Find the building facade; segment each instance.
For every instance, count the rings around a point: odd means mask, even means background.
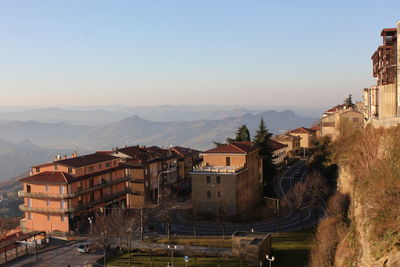
[[[71,158],[57,158],[54,162],[33,166],[30,176],[20,180],[23,184],[23,190],[18,192],[20,197],[24,199],[24,204],[20,205],[20,209],[24,212],[24,217],[21,221],[22,231],[39,231],[68,233],[73,232],[81,232],[88,228],[89,218],[96,213],[108,213],[111,209],[126,207],[126,196],[129,191],[127,184],[130,178],[130,171],[125,165],[120,163],[118,157],[97,153],[78,157],[75,153]]]
[[[200,157],[200,151],[189,148],[186,148],[178,146],[175,146],[168,149],[174,153],[178,156],[178,183],[176,188],[178,192],[191,192],[191,177],[190,172],[192,172],[194,167],[200,164],[202,159]]]
[[[309,149],[312,148],[314,143],[316,139],[316,131],[310,128],[301,127],[293,130],[289,130],[288,133],[292,135],[300,137],[300,147],[305,149]]]
[[[127,205],[131,208],[139,208],[158,204],[159,200],[161,201],[167,197],[170,197],[178,185],[178,156],[171,151],[154,146],[149,147],[143,146],[129,146],[131,147],[117,148],[110,152],[109,152],[111,156],[117,157],[130,169],[131,178],[129,183],[130,191],[127,198]]]
[[[324,115],[321,119],[321,136],[329,136],[333,140],[337,140],[341,133],[341,131],[352,130],[349,128],[359,129],[363,128],[364,124],[364,114],[353,109],[344,108],[340,109],[337,109],[335,113],[331,113],[328,115],[324,114]]]
[[[295,153],[299,151],[301,147],[300,145],[301,143],[301,137],[289,134],[290,133],[285,133],[287,134],[282,134],[273,136],[272,140],[273,140],[286,145],[288,146],[287,150],[289,151],[287,152]]]
[[[376,127],[382,126],[389,127],[400,123],[400,86],[399,82],[400,66],[400,42],[398,41],[400,36],[400,23],[399,21],[396,28],[386,28],[381,31],[382,43],[373,54],[371,58],[372,62],[372,70],[373,76],[376,80],[376,84],[368,88],[364,89],[364,114],[366,121]]]
[[[274,165],[278,167],[278,168],[283,166],[286,164],[287,158],[288,146],[287,144],[283,144],[273,140],[270,140],[270,146],[272,150],[273,154],[273,161]]]
[[[193,208],[196,213],[203,213],[225,215],[234,215],[244,211],[252,207],[258,202],[262,183],[262,166],[258,151],[259,149],[248,142],[242,143],[234,143],[217,147],[202,153],[203,161],[201,165],[197,167],[191,172],[192,186],[192,202]]]

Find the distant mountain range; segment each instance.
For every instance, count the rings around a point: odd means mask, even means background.
[[[288,110],[279,112],[273,111],[266,111],[258,113],[243,112],[244,110],[231,111],[231,115],[224,118],[207,119],[188,121],[178,120],[167,122],[158,122],[145,119],[137,115],[130,116],[116,121],[100,124],[83,124],[84,120],[80,119],[79,124],[64,122],[41,122],[32,120],[26,121],[10,121],[10,117],[5,121],[0,123],[0,181],[15,176],[29,169],[31,165],[49,161],[56,155],[70,154],[74,149],[80,154],[98,150],[110,149],[117,146],[134,145],[138,144],[145,145],[155,145],[167,147],[171,145],[180,145],[202,150],[212,147],[214,141],[224,141],[227,136],[232,137],[237,128],[243,124],[247,125],[253,136],[262,117],[270,131],[276,134],[301,126],[310,126],[317,118],[299,116]],[[100,122],[99,118],[93,117],[94,121]],[[221,111],[220,116],[225,112]],[[37,116],[33,113],[32,117]],[[95,112],[90,114],[94,116]]]

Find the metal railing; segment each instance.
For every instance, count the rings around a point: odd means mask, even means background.
[[[95,206],[103,202],[106,202],[120,197],[125,195],[130,192],[130,188],[126,188],[123,190],[115,193],[109,194],[105,194],[100,198],[96,200],[83,204],[81,204],[75,207],[67,208],[50,208],[32,207],[28,207],[23,204],[19,206],[20,210],[26,212],[50,213],[62,214],[67,213],[71,213],[75,212]]]
[[[26,197],[52,199],[59,199],[74,198],[87,193],[107,187],[116,184],[127,181],[131,178],[130,176],[126,176],[121,178],[120,178],[109,181],[107,181],[89,188],[84,189],[80,189],[76,192],[62,194],[46,193],[45,192],[41,193],[42,192],[29,193],[22,190],[23,191],[18,191],[18,196],[21,197]]]

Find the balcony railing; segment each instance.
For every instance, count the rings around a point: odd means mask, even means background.
[[[74,211],[73,210],[72,208],[63,208],[65,209],[59,208],[46,208],[32,207],[28,207],[24,205],[26,204],[23,204],[19,206],[20,210],[26,212],[32,212],[47,213],[51,213],[62,214],[70,212]]]
[[[127,181],[131,178],[130,176],[126,176],[124,177],[105,182],[102,183],[89,188],[84,189],[80,189],[76,192],[62,194],[42,193],[28,193],[24,191],[18,191],[19,198],[20,197],[44,198],[47,199],[49,198],[54,199],[59,199],[74,198],[87,193],[107,187],[116,184]]]
[[[97,205],[103,202],[106,202],[120,197],[125,195],[131,191],[130,188],[125,188],[124,190],[111,194],[102,194],[104,195],[100,198],[91,202],[83,204],[84,205],[78,205],[77,207],[73,208],[71,208],[71,212],[75,212],[92,207]]]
[[[193,168],[193,172],[199,172],[218,173],[235,173],[247,167],[245,166],[247,165],[235,166],[211,166],[201,165],[203,166],[198,166]]]
[[[106,202],[120,197],[125,195],[130,192],[129,188],[124,189],[124,190],[111,194],[104,195],[100,198],[91,202],[79,205],[77,207],[67,208],[47,208],[29,207],[25,206],[25,204],[20,205],[19,207],[21,211],[28,212],[48,213],[57,214],[71,213],[75,212],[95,206],[103,202]]]

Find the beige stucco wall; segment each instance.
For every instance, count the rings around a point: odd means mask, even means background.
[[[387,84],[389,85],[384,85],[378,86],[379,90],[379,119],[383,119],[396,117],[397,111],[397,91],[396,84]]]

